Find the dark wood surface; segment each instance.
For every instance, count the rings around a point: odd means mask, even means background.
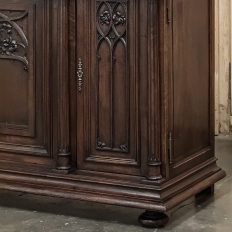
[[[214,143],[211,136],[214,131],[213,122],[211,118],[213,103],[211,100],[213,89],[212,85],[213,81],[213,73],[212,75],[213,65],[210,59],[211,51],[211,47],[214,43],[210,28],[210,23],[212,24],[213,17],[211,9],[213,9],[213,2],[206,0],[194,0],[184,1],[178,0],[173,2],[173,19],[171,37],[171,47],[170,51],[171,55],[170,63],[172,68],[171,73],[172,79],[170,89],[172,101],[171,104],[173,109],[170,113],[170,130],[172,137],[172,166],[174,175],[179,174],[189,168],[187,164],[192,165],[196,165],[214,156]]]
[[[214,84],[214,35],[214,0],[151,0],[147,1],[49,0],[2,0],[0,8],[0,188],[84,200],[135,207],[164,212],[209,187],[226,175],[216,164],[214,153]],[[160,224],[154,219],[153,226]]]

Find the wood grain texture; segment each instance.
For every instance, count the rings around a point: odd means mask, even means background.
[[[6,116],[17,123],[30,125],[29,121],[34,119],[34,134],[25,135],[22,128],[13,128],[20,133],[7,134],[0,125],[0,188],[25,192],[140,208],[152,211],[165,212],[212,185],[225,176],[225,172],[218,167],[214,155],[214,77],[215,73],[214,40],[214,12],[215,6],[213,0],[146,0],[142,1],[110,0],[106,1],[94,0],[31,0],[13,0],[9,3],[3,0],[6,8],[10,7],[15,14],[32,5],[37,10],[32,21],[28,21],[29,15],[24,14],[22,23],[32,50],[21,60],[9,61],[3,53],[9,50],[15,52],[15,43],[8,39],[0,56],[0,66],[5,67],[0,75],[2,99],[0,101],[0,119],[4,123]],[[29,75],[32,56],[35,69],[34,77]],[[29,62],[27,73],[22,68],[26,58]],[[0,33],[6,33],[7,26],[0,21],[0,28],[5,28]],[[34,98],[30,98],[26,90],[34,92]],[[20,104],[14,108],[8,106],[7,102],[14,106],[18,100]],[[159,225],[154,216],[152,225]],[[30,31],[25,29],[28,24],[32,25]],[[13,89],[15,95],[9,100]],[[8,72],[6,64],[12,68]],[[12,37],[18,38],[14,31]],[[30,112],[34,108],[34,117]],[[29,85],[31,78],[34,85]],[[156,216],[161,214],[151,213]]]
[[[13,6],[3,4],[1,7],[0,17],[1,43],[1,49],[0,53],[2,76],[1,74],[0,107],[1,114],[0,119],[0,131],[4,134],[34,137],[35,132],[35,86],[34,84],[35,80],[34,53],[35,49],[34,45],[35,37],[35,31],[33,25],[35,14],[35,4],[20,4]],[[6,90],[12,88],[11,92]],[[16,11],[10,11],[16,9]]]
[[[138,68],[143,66],[144,73],[146,69],[145,63],[138,64],[138,48],[140,47],[136,34],[137,30],[136,25],[140,18],[145,18],[145,13],[134,13],[138,11],[139,4],[132,0],[128,8],[126,1],[119,2],[115,1],[105,2],[101,1],[79,2],[77,5],[77,14],[81,17],[84,11],[92,21],[86,20],[82,17],[77,23],[77,27],[84,23],[85,27],[81,29],[82,34],[78,38],[77,53],[79,57],[85,57],[83,64],[84,77],[83,82],[83,89],[82,94],[78,93],[77,109],[83,108],[84,111],[79,113],[77,121],[79,125],[84,125],[83,131],[78,126],[77,137],[83,139],[83,144],[79,139],[77,148],[78,158],[78,164],[80,169],[101,170],[118,173],[129,173],[134,172],[139,176],[141,172],[139,168],[141,158],[139,152],[139,128],[138,123],[139,113],[138,109],[139,105],[139,98],[138,93],[140,86],[138,79]],[[83,49],[82,43],[87,43],[88,51],[88,55]],[[142,33],[138,32],[138,38],[142,37]],[[83,41],[86,37],[89,41]],[[145,38],[143,43],[145,44],[147,38]],[[146,7],[145,3],[140,3]]]
[[[200,1],[186,1],[178,0],[172,2],[172,23],[173,27],[169,29],[170,37],[169,48],[170,80],[169,88],[170,104],[172,108],[169,112],[169,139],[170,143],[169,148],[169,153],[172,164],[171,168],[173,173],[179,174],[188,168],[187,164],[194,163],[194,165],[212,157],[214,152],[214,141],[212,131],[214,134],[214,113],[212,107],[214,107],[214,103],[213,99],[214,95],[214,33],[212,29],[214,26],[214,16],[213,12],[214,6],[213,2],[208,0]]]
[[[1,99],[0,106],[1,112],[0,121],[0,145],[3,152],[7,151],[11,153],[23,153],[29,150],[34,154],[41,156],[52,156],[50,136],[51,134],[51,125],[50,118],[51,114],[50,103],[50,96],[46,93],[50,92],[49,71],[49,58],[50,50],[46,49],[49,43],[49,33],[46,32],[49,24],[50,12],[49,4],[45,4],[40,1],[15,1],[13,5],[4,0],[0,8],[1,13],[0,26],[4,28],[8,27],[8,31],[1,29],[1,41],[7,50],[7,58],[1,51],[1,56],[0,63],[2,72],[0,76],[1,84]],[[38,11],[38,16],[34,13]],[[8,41],[6,44],[4,41]]]
[[[58,103],[58,125],[57,123],[58,131],[58,144],[57,159],[57,163],[56,168],[59,170],[67,170],[71,168],[70,140],[69,119],[69,71],[68,67],[69,57],[68,42],[69,44],[68,31],[67,29],[69,24],[68,17],[68,0],[59,0],[58,3],[58,22],[57,20],[58,26],[57,36],[58,38],[57,42],[58,50],[57,68],[58,80],[58,99],[57,97]]]

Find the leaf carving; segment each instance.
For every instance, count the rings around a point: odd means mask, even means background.
[[[25,10],[20,16],[12,18],[0,13],[0,59],[6,59],[17,60],[23,63],[24,65],[24,70],[27,70],[28,66],[28,61],[26,57],[26,49],[28,45],[28,42],[24,33],[17,23],[13,21],[17,20],[22,19],[28,14]],[[12,33],[14,29],[19,36],[20,36],[23,42],[24,43],[21,43],[14,38],[13,39]],[[19,50],[21,47],[24,51],[24,55],[22,55],[18,54]]]

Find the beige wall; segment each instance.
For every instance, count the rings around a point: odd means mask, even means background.
[[[231,15],[232,9],[232,0],[215,0],[215,11],[216,15],[215,20],[215,54],[216,52],[215,61],[215,134],[229,135],[230,132],[231,122],[231,100],[230,66],[232,51],[231,40],[232,42],[232,19]]]

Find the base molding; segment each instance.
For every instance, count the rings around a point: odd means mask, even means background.
[[[144,209],[152,211],[165,212],[202,191],[208,188],[221,179],[226,175],[224,171],[217,166],[215,161],[214,163],[209,164],[208,168],[205,167],[190,175],[186,175],[184,179],[180,178],[179,182],[167,182],[158,186],[156,185],[146,184],[135,178],[132,182],[115,181],[98,177],[94,177],[78,174],[78,172],[70,173],[71,174],[54,173],[51,168],[49,173],[47,166],[43,173],[41,168],[40,170],[33,169],[34,173],[28,173],[26,171],[18,170],[4,170],[1,165],[0,172],[0,189],[25,192],[35,194],[66,198],[80,200],[124,206]]]

